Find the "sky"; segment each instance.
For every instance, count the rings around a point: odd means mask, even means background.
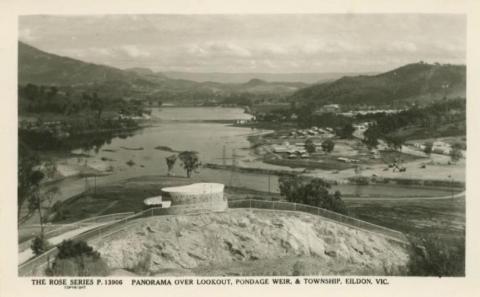
[[[145,67],[156,71],[262,73],[380,72],[418,61],[460,64],[465,64],[466,54],[466,19],[465,15],[426,14],[291,14],[273,15],[100,15],[78,16],[20,16],[19,21],[19,40],[45,51],[86,61],[120,68]]]

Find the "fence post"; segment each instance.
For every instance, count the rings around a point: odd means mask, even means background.
[[[252,207],[251,204],[252,200],[250,198],[249,201],[249,209],[253,208]]]
[[[296,203],[294,203],[294,211],[296,211]]]
[[[272,201],[272,209],[275,209],[275,206],[274,208],[275,204],[275,201]]]

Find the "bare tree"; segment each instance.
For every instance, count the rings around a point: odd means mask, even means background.
[[[170,176],[172,173],[173,168],[177,159],[177,155],[173,154],[175,155],[171,155],[165,158],[166,160],[167,165],[168,169],[167,175]]]

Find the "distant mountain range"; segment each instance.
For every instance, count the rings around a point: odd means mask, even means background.
[[[141,93],[153,95],[169,95],[181,93],[187,97],[200,94],[205,96],[212,95],[239,93],[266,94],[289,94],[308,85],[300,82],[270,82],[254,78],[244,83],[238,83],[200,82],[184,79],[171,78],[162,73],[154,72],[147,68],[135,68],[123,70],[108,66],[95,64],[53,54],[42,51],[24,43],[18,42],[19,59],[18,78],[19,84],[33,83],[34,84],[64,86],[83,88],[103,92],[108,91],[117,95],[137,95]]]
[[[176,79],[184,79],[199,82],[214,82],[234,84],[238,84],[247,82],[250,80],[255,78],[270,82],[298,82],[306,84],[320,83],[335,80],[345,76],[364,74],[375,74],[373,73],[298,73],[229,73],[215,72],[211,73],[189,72],[162,72],[168,77]]]
[[[292,99],[305,103],[314,103],[318,105],[333,103],[340,104],[364,104],[377,105],[388,104],[401,101],[406,102],[428,102],[444,98],[462,97],[466,96],[466,65],[430,64],[419,62],[420,63],[409,64],[385,73],[369,76],[364,75],[349,77],[343,77],[335,81],[321,84],[315,84],[297,91],[292,95]]]
[[[410,64],[382,74],[347,76],[335,79],[338,73],[302,74],[279,74],[189,73],[171,72],[163,73],[155,72],[147,68],[135,68],[123,70],[118,68],[90,63],[45,52],[19,41],[18,48],[19,53],[18,80],[21,85],[29,83],[41,85],[52,85],[96,92],[110,96],[129,98],[158,98],[164,100],[188,100],[193,101],[238,94],[266,95],[272,98],[282,97],[302,103],[319,105],[331,103],[346,104],[388,104],[398,101],[428,101],[457,96],[465,97],[466,89],[466,67],[462,65],[445,65],[420,63]],[[315,81],[325,82],[309,85],[301,81]]]

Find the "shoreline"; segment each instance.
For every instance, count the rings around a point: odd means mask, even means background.
[[[377,184],[381,185],[388,184],[407,186],[418,186],[448,188],[465,188],[465,182],[452,180],[434,179],[420,179],[401,177],[395,178],[387,177],[361,176],[368,179],[368,184],[374,185]],[[202,165],[206,168],[218,170],[235,171],[247,173],[267,174],[279,176],[292,176],[300,174],[301,176],[303,172],[285,170],[267,169],[259,168],[241,167],[229,165],[224,165],[209,163]],[[343,179],[323,179],[333,184],[341,184],[364,185],[364,180],[355,180],[355,176],[353,176]],[[315,178],[315,176],[309,175],[303,175],[306,178]]]

